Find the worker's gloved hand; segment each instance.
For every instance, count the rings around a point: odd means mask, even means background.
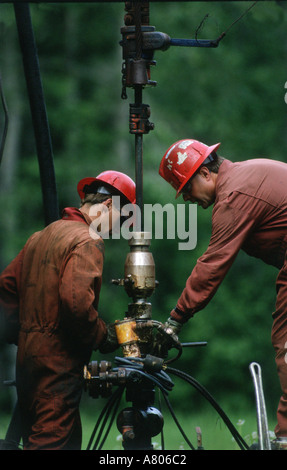
[[[168,350],[180,343],[179,342],[178,336],[183,325],[170,317],[163,325],[162,327],[158,329],[158,332],[155,337],[154,348],[154,355],[164,358],[168,356]]]
[[[102,354],[113,352],[119,347],[115,327],[115,323],[107,325],[107,335],[103,343],[100,345],[99,350]]]
[[[169,335],[174,336],[178,339],[178,334],[179,334],[181,330],[182,324],[170,317],[169,317],[167,321],[164,324],[164,329],[165,333]]]

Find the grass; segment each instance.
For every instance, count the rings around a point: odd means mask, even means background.
[[[193,413],[189,410],[185,413],[176,414],[179,422],[188,438],[195,448],[197,446],[196,431],[196,427],[200,427],[202,434],[202,444],[205,450],[241,450],[235,441],[228,428],[216,411],[206,409],[199,413]],[[237,413],[227,414],[232,423],[248,445],[257,442],[257,428],[256,411],[249,410],[238,415]],[[190,450],[189,446],[185,441],[177,427],[173,419],[168,412],[164,418],[164,425],[163,429],[164,435],[164,450]],[[83,439],[83,451],[87,448],[88,443],[97,420],[92,418],[90,412],[82,411],[82,419],[84,432]],[[120,434],[115,423],[109,433],[102,450],[123,450],[122,443]],[[161,435],[151,438],[155,449],[161,449]],[[269,420],[269,429],[272,431],[276,425]]]
[[[187,408],[186,412],[177,413],[175,408],[176,416],[185,433],[193,445],[197,448],[196,431],[196,427],[200,427],[202,434],[202,444],[205,450],[240,450],[226,425],[216,411],[210,408],[195,412]],[[233,425],[249,445],[257,441],[257,427],[256,412],[254,407],[254,410],[241,410],[239,414],[234,412],[230,413],[226,412]],[[164,450],[190,450],[189,445],[185,441],[177,427],[168,410],[164,415]],[[83,430],[83,442],[82,449],[86,450],[102,406],[102,402],[91,399],[89,405],[85,404],[81,411]],[[114,422],[103,447],[102,450],[123,450],[122,441],[120,433],[117,429],[116,422]],[[8,415],[1,415],[0,420],[0,439],[4,439],[10,418]],[[152,438],[152,442],[155,450],[161,450],[161,438],[160,434]],[[272,432],[276,423],[269,418],[269,428]],[[106,428],[101,436],[101,440],[104,435]],[[96,441],[92,440],[92,447]],[[125,403],[120,408],[127,406]]]

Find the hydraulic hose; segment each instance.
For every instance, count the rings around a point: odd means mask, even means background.
[[[125,387],[119,387],[110,398],[103,409],[98,419],[91,436],[86,450],[90,450],[94,439],[98,430],[101,425],[98,436],[95,441],[93,446],[93,450],[95,450],[97,446],[101,436],[104,428],[112,410],[115,404],[115,409],[107,431],[103,440],[102,439],[101,447],[103,446],[109,431],[112,425],[114,417],[119,405]]]
[[[145,371],[145,367],[143,363],[142,364],[143,358],[133,358],[129,359],[120,357],[116,357],[115,360],[116,363],[129,370],[133,370],[152,382],[166,395],[171,391],[174,385],[169,376],[162,370],[158,372],[154,371],[151,375]],[[118,370],[117,368],[112,370]]]
[[[99,440],[103,432],[105,424],[106,424],[108,417],[108,415],[106,418],[103,423],[97,440],[94,445],[93,450],[101,450],[106,440],[113,423],[117,412],[119,407],[120,402],[122,397],[122,394],[120,393],[116,400],[113,402],[114,406],[114,410],[110,420],[110,422],[105,433],[101,442],[97,449],[97,447],[96,447]]]
[[[196,450],[186,435],[178,420],[168,399],[168,394],[172,389],[174,385],[170,378],[166,372],[162,370],[159,372],[154,371],[151,375],[145,371],[145,365],[142,358],[133,358],[130,360],[126,358],[121,358],[117,357],[115,361],[123,366],[128,369],[137,371],[141,375],[155,384],[160,390],[162,394],[173,419],[178,428],[186,442],[192,450]]]
[[[218,404],[215,400],[205,388],[200,384],[194,378],[183,372],[173,368],[167,367],[166,371],[179,377],[186,381],[202,394],[210,403],[214,407],[225,423],[241,450],[249,450],[249,447],[245,441],[238,432],[225,413]]]
[[[115,360],[119,367],[124,368],[129,371],[134,372],[148,380],[158,387],[162,394],[173,419],[186,442],[192,450],[196,450],[186,435],[175,414],[168,398],[168,394],[172,389],[174,385],[168,374],[172,374],[184,380],[191,385],[202,394],[218,413],[231,433],[241,450],[249,450],[249,447],[220,406],[205,388],[197,381],[192,377],[186,373],[170,367],[166,367],[165,371],[161,370],[156,370],[150,373],[145,370],[144,362],[142,358],[128,358],[116,357]],[[115,417],[125,386],[121,386],[112,396],[102,411],[95,426],[86,450],[90,450],[97,431],[99,428],[99,433],[92,450],[95,450],[102,435],[108,419],[114,407],[113,413],[107,430],[98,449],[101,449],[107,437]],[[118,367],[112,370],[117,371]]]
[[[173,419],[182,435],[186,442],[192,450],[195,450],[195,448],[190,441],[186,435],[175,414],[169,400],[168,399],[164,394],[164,399],[169,410]]]

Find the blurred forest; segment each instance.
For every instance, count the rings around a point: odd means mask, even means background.
[[[216,49],[174,47],[155,53],[156,66],[152,68],[152,80],[157,81],[157,86],[143,90],[143,101],[151,106],[151,120],[156,128],[143,138],[144,166],[144,203],[183,204],[181,200],[175,201],[174,191],[158,174],[159,163],[166,149],[178,139],[195,138],[209,144],[221,142],[220,154],[233,161],[264,157],[287,162],[286,109],[285,95],[287,42],[287,2],[261,1],[231,28]],[[135,178],[134,138],[129,132],[129,105],[134,99],[133,90],[127,89],[128,100],[121,99],[122,57],[120,28],[124,25],[124,2],[34,4],[30,6],[51,133],[60,212],[66,206],[78,206],[77,183],[82,177],[93,176],[106,169],[123,171]],[[276,270],[241,252],[213,300],[183,328],[181,341],[208,341],[206,348],[186,349],[174,367],[187,372],[203,384],[224,407],[254,406],[253,384],[248,367],[250,362],[257,361],[261,365],[268,413],[275,414],[280,393],[270,336],[275,298]],[[0,200],[2,209],[0,259],[1,270],[13,259],[31,234],[44,227],[43,205],[34,134],[14,14],[13,5],[3,3],[0,7],[0,71],[10,119],[7,138],[0,170]],[[253,2],[178,2],[150,2],[150,24],[173,38],[194,38],[197,31],[198,39],[215,39],[249,8]],[[151,298],[154,319],[164,321],[175,304],[197,259],[208,247],[211,225],[211,210],[198,210],[197,247],[190,251],[178,250],[178,240],[153,239],[151,246],[156,265],[156,277],[160,285]],[[108,322],[123,318],[130,300],[122,287],[111,285],[111,279],[123,277],[125,258],[129,248],[126,240],[105,240],[106,255],[99,311]],[[14,378],[15,350],[13,346],[1,345],[1,381]],[[196,393],[184,385],[174,390],[177,406],[186,410],[186,402],[197,403]],[[14,395],[0,384],[0,414],[9,411],[14,403]],[[4,125],[4,114],[1,108],[0,117],[0,133]]]

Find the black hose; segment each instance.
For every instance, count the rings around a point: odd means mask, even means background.
[[[170,378],[165,371],[155,372],[153,374],[149,374],[144,371],[144,364],[142,358],[132,358],[130,359],[117,357],[115,358],[116,362],[120,364],[129,370],[133,370],[135,371],[158,386],[161,391],[168,408],[177,426],[186,442],[192,450],[196,450],[192,444],[189,440],[179,422],[177,418],[167,397],[169,391],[171,391],[174,385]],[[163,435],[162,437],[162,444],[163,442]]]
[[[194,446],[192,444],[189,440],[179,422],[168,399],[165,395],[163,395],[166,403],[173,418],[178,428],[186,442],[192,450],[195,450]]]
[[[144,370],[144,366],[142,358],[115,358],[117,362],[126,368],[132,370],[136,370],[141,375],[150,380],[159,387],[162,392],[168,407],[178,427],[189,446],[194,449],[194,448],[184,433],[184,432],[176,418],[175,415],[167,398],[168,393],[172,388],[174,384],[169,378],[168,373],[171,373],[181,378],[186,381],[200,392],[211,404],[219,414],[227,426],[241,450],[248,450],[249,447],[233,425],[225,413],[219,405],[206,389],[197,381],[186,373],[170,367],[166,367],[165,372],[161,370],[160,373],[156,372],[152,374],[147,374]],[[136,364],[137,360],[139,364]]]
[[[159,388],[162,394],[173,419],[186,442],[192,450],[196,450],[187,437],[176,416],[168,399],[168,394],[172,389],[174,385],[168,374],[172,374],[184,380],[191,385],[205,397],[218,413],[223,420],[241,450],[249,450],[249,447],[232,423],[228,417],[216,401],[204,387],[195,379],[186,373],[170,367],[166,367],[165,371],[162,370],[151,373],[147,373],[144,368],[143,358],[127,358],[115,357],[116,363],[128,370],[134,372],[147,379]],[[104,444],[115,417],[125,386],[123,384],[112,396],[102,411],[95,426],[86,450],[90,449],[96,433],[103,419],[99,434],[92,449],[95,450],[102,435],[106,423],[115,404],[116,405],[107,430],[101,443],[99,449],[101,449]],[[113,372],[119,369],[114,367]],[[163,432],[162,434],[162,445],[163,443]]]
[[[156,371],[151,374],[147,373],[144,369],[144,364],[142,363],[143,359],[139,358],[132,358],[128,359],[126,358],[116,357],[115,362],[128,370],[133,370],[135,371],[158,386],[163,393],[168,394],[172,389],[174,385],[168,375],[162,370],[158,372]],[[114,370],[115,371],[119,370],[116,367]],[[139,361],[138,364],[135,362]]]
[[[20,46],[22,53],[24,69],[34,129],[42,189],[45,221],[46,225],[58,219],[59,213],[56,184],[53,160],[52,146],[48,121],[40,72],[37,52],[30,13],[29,3],[14,3],[14,9],[18,32]]]
[[[249,450],[249,447],[233,425],[225,413],[214,399],[207,390],[192,377],[185,373],[176,369],[168,367],[166,370],[167,372],[175,375],[181,378],[187,382],[199,391],[211,404],[216,410],[219,414],[225,423],[241,450]]]
[[[120,394],[117,398],[114,403],[114,410],[110,420],[110,422],[108,426],[104,436],[100,444],[97,449],[97,444],[102,434],[103,430],[108,418],[108,414],[103,424],[97,440],[95,444],[94,445],[93,450],[101,450],[106,440],[116,416],[122,396],[122,394]]]
[[[106,423],[108,417],[115,402],[121,398],[124,390],[124,387],[119,387],[113,394],[102,410],[92,433],[88,444],[86,450],[90,450],[91,446],[102,420],[104,419],[104,423]],[[93,447],[93,451],[96,446],[99,440],[102,431],[104,426],[102,424],[100,432]]]
[[[161,434],[161,450],[165,450],[164,436],[163,429],[162,427],[161,431],[160,436]],[[158,394],[158,399],[159,407],[159,411],[162,412],[161,397],[161,392],[159,389]]]

